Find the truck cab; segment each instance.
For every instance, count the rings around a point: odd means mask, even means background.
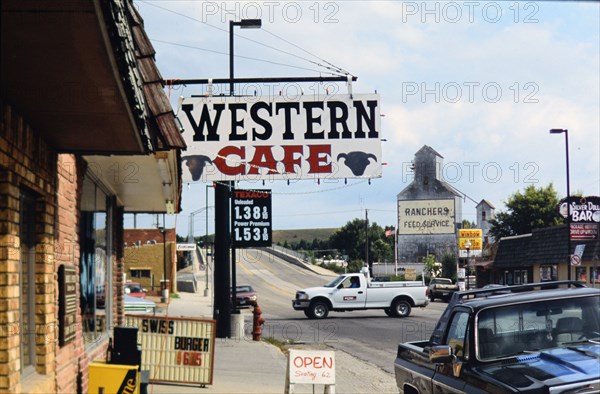
[[[331,283],[337,290],[333,292],[333,296],[332,298],[333,304],[342,304],[352,308],[364,308],[366,300],[367,294],[366,290],[367,284],[366,278],[360,274],[349,274],[339,277]]]
[[[395,364],[396,379],[400,393],[468,392],[473,393],[591,393],[600,391],[600,370],[597,363],[600,358],[600,290],[587,288],[576,282],[565,281],[502,287],[486,290],[476,290],[456,293],[440,319],[429,341],[400,343]]]

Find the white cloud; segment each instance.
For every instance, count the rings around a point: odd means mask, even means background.
[[[463,176],[453,178],[451,184],[476,199],[487,198],[502,210],[502,201],[534,180],[542,186],[552,182],[560,195],[565,188],[564,139],[547,133],[550,128],[569,128],[571,190],[580,190],[587,194],[600,194],[600,71],[599,4],[515,2],[498,3],[502,8],[502,18],[493,24],[482,12],[483,2],[476,8],[471,22],[465,4],[461,3],[462,18],[456,23],[451,22],[454,15],[446,2],[428,2],[429,7],[439,6],[438,23],[434,16],[408,8],[412,5],[422,6],[426,2],[354,1],[349,2],[297,2],[302,8],[301,17],[295,23],[283,12],[284,2],[275,8],[271,20],[263,16],[263,30],[236,30],[236,54],[315,69],[317,65],[256,44],[246,37],[320,63],[324,59],[357,75],[360,79],[354,85],[354,92],[371,92],[376,89],[381,94],[382,134],[389,141],[383,144],[384,178],[365,184],[324,192],[329,185],[316,185],[307,181],[291,186],[274,183],[265,186],[289,193],[311,193],[277,196],[274,209],[288,213],[291,206],[299,216],[284,216],[276,219],[277,228],[334,227],[361,215],[361,210],[370,206],[381,208],[381,213],[373,212],[379,225],[393,224],[395,208],[395,197],[407,184],[405,165],[422,145],[429,145],[443,155],[447,163],[459,163]],[[228,19],[206,13],[209,2],[173,2],[152,3],[225,29],[220,31],[188,18],[160,10],[145,3],[138,3],[150,37],[228,53]],[[228,76],[228,56],[154,42],[163,77],[200,78]],[[236,76],[304,76],[318,73],[236,58]],[[196,209],[197,202],[183,192],[185,211]],[[251,13],[250,2],[240,2],[238,12]],[[305,49],[307,53],[275,37],[269,31]],[[464,211],[470,216],[474,205],[466,201]],[[501,168],[502,176],[496,179],[490,171]],[[183,93],[188,94],[201,88],[189,86]],[[266,13],[265,3],[255,3]],[[498,90],[502,95],[492,103]],[[467,162],[479,165],[469,168]],[[536,23],[523,23],[528,18]]]

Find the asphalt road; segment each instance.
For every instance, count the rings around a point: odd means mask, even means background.
[[[263,337],[272,337],[284,341],[325,344],[333,348],[345,351],[360,359],[370,362],[391,373],[397,349],[398,342],[427,340],[447,304],[443,302],[430,303],[426,308],[414,308],[410,316],[402,319],[387,317],[382,310],[374,310],[347,312],[331,312],[326,320],[308,320],[302,312],[293,310],[292,303],[296,290],[324,284],[335,278],[335,273],[330,276],[320,275],[286,262],[267,253],[255,250],[237,250],[237,284],[252,284],[258,293],[258,302],[266,319],[263,329]]]

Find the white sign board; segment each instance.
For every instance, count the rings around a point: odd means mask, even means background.
[[[188,148],[182,157],[183,181],[280,180],[362,178],[381,178],[381,143],[379,98],[377,94],[324,96],[302,95],[291,98],[287,96],[259,96],[253,97],[218,96],[183,98],[180,117],[184,130],[183,135]]]
[[[460,250],[459,248],[459,258],[465,258],[478,257],[482,257],[482,250],[470,250],[467,254],[467,250]]]
[[[179,251],[192,251],[196,250],[196,244],[193,243],[181,244],[178,243],[176,246],[176,250]]]
[[[125,315],[125,327],[138,327],[138,341],[141,345],[142,355],[142,361],[141,370],[150,370],[150,381],[157,382],[169,382],[199,384],[212,384],[214,363],[215,321],[189,318],[181,318],[150,316],[139,316]]]
[[[407,235],[448,234],[455,234],[455,218],[454,199],[444,199],[442,200],[420,200],[398,201],[398,235]]]
[[[335,385],[335,353],[331,351],[297,350],[292,349],[289,353],[289,369],[288,371],[290,384],[314,384]]]

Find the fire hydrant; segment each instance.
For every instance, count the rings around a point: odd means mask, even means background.
[[[265,323],[265,319],[261,317],[262,311],[258,304],[254,304],[253,315],[253,329],[252,333],[253,337],[253,341],[260,341],[260,338],[262,333],[261,326]]]

